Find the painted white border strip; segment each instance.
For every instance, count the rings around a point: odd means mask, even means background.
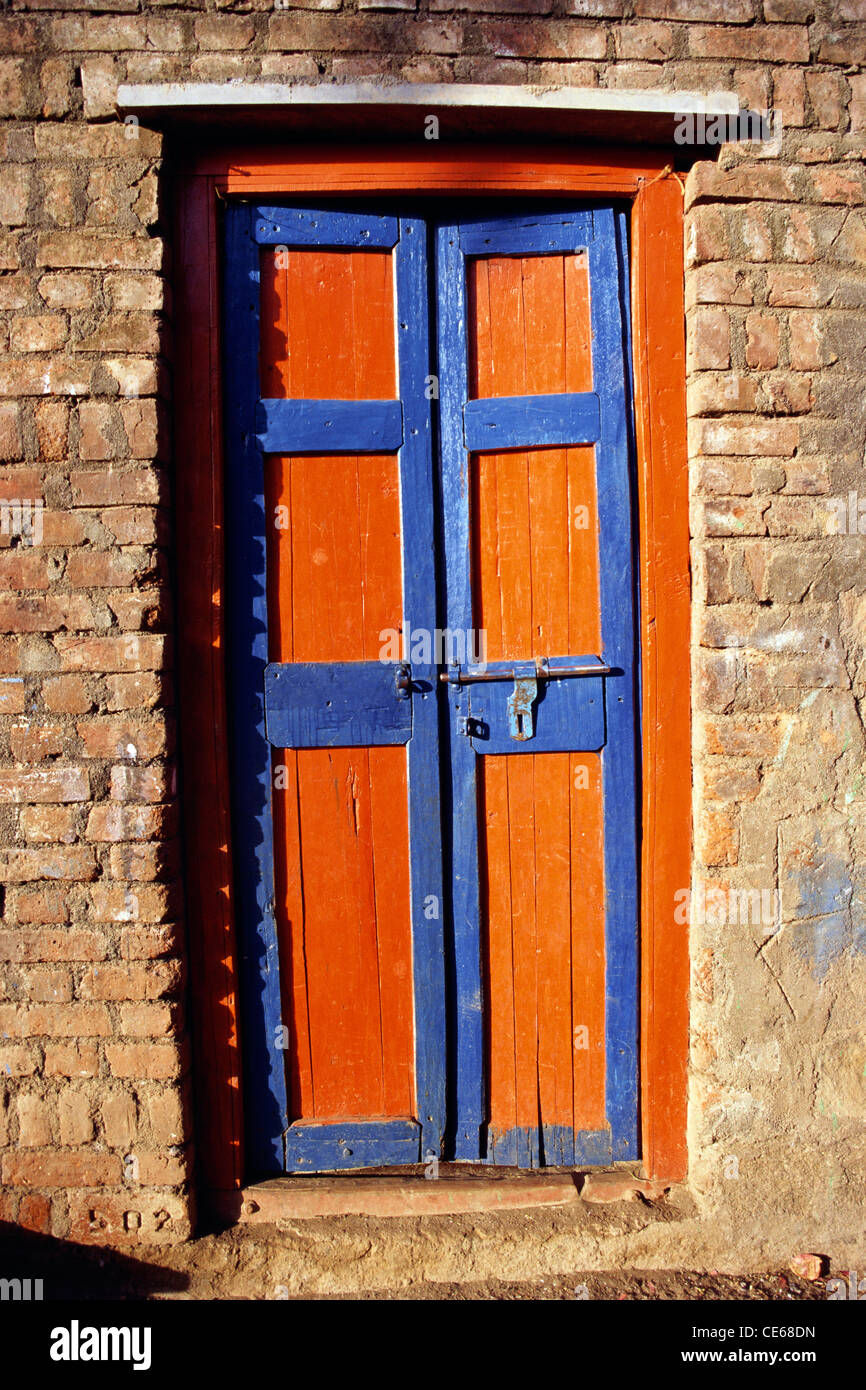
[[[116,104],[122,110],[150,111],[192,108],[272,107],[334,105],[450,107],[672,115],[676,116],[702,112],[712,116],[736,115],[740,105],[735,93],[725,92],[605,90],[593,88],[539,88],[501,85],[459,84],[368,83],[346,84],[325,83],[310,85],[232,80],[226,83],[120,84]]]

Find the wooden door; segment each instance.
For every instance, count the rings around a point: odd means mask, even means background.
[[[637,960],[638,926],[636,652],[627,334],[627,283],[623,219],[606,207],[574,212],[463,221],[437,230],[437,267],[448,626],[481,628],[486,634],[486,668],[450,669],[448,685],[453,818],[454,936],[457,964],[454,1154],[521,1166],[605,1162],[637,1156]]]
[[[244,206],[229,213],[227,260],[229,505],[230,671],[234,679],[234,797],[236,879],[243,936],[245,1100],[253,1171],[303,1171],[418,1161],[420,1153],[439,1153],[444,1129],[444,897],[442,883],[436,671],[417,659],[409,669],[387,653],[390,632],[435,626],[431,415],[426,393],[428,320],[425,227],[412,219]]]
[[[607,1161],[636,1155],[636,927],[634,647],[624,242],[611,209],[443,224],[427,219],[296,208],[231,207],[228,216],[226,268],[228,512],[235,875],[243,946],[243,1054],[250,1165],[254,1172],[323,1170],[416,1162],[426,1155],[525,1165]],[[486,663],[478,664],[477,632],[486,631]]]

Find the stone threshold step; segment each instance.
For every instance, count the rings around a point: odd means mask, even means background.
[[[595,1203],[634,1199],[639,1195],[651,1201],[661,1196],[668,1185],[661,1182],[643,1180],[625,1172],[526,1174],[516,1173],[476,1176],[462,1175],[451,1166],[437,1178],[425,1179],[423,1172],[411,1175],[280,1177],[253,1184],[235,1192],[220,1192],[216,1202],[219,1217],[231,1223],[273,1223],[281,1220],[353,1215],[380,1217],[409,1217],[501,1211],[539,1207],[558,1207],[583,1201]]]

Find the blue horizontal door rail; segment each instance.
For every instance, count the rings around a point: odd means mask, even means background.
[[[421,1148],[421,1127],[418,1121],[411,1119],[391,1119],[386,1121],[362,1120],[352,1117],[341,1124],[293,1123],[286,1133],[286,1169],[297,1172],[328,1171],[376,1166],[417,1163]]]
[[[377,746],[408,743],[412,734],[412,707],[408,668],[398,663],[354,662],[346,663],[273,663],[265,669],[266,737],[277,748],[299,748]]]
[[[403,442],[402,410],[400,401],[272,399],[259,400],[257,412],[257,438],[262,452],[285,454],[345,454],[394,452]]]
[[[470,452],[516,449],[534,449],[596,443],[600,435],[599,397],[592,393],[568,393],[517,397],[482,398],[467,401],[463,411],[465,447]]]
[[[542,214],[535,218],[502,217],[494,219],[484,217],[461,222],[454,232],[463,256],[504,255],[532,255],[576,253],[588,248],[595,236],[593,209]]]
[[[397,217],[305,208],[261,207],[255,209],[252,227],[255,240],[259,245],[285,245],[287,249],[304,247],[381,250],[394,248],[399,239],[399,225]]]

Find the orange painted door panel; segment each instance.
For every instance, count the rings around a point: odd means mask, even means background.
[[[284,1015],[289,1034],[290,1098],[293,1121],[321,1121],[411,1115],[414,1106],[406,748],[398,747],[273,749],[275,767],[284,767],[285,793],[274,802],[275,856],[279,942]],[[272,518],[268,558],[271,663],[377,661],[384,632],[402,623],[402,580],[399,475],[397,455],[267,455],[265,513]],[[327,395],[349,400],[395,397],[393,253],[288,248],[262,252],[261,382],[264,397],[311,399]]]

